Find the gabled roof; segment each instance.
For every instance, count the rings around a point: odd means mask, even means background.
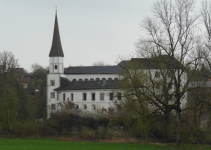
[[[154,58],[132,58],[130,62],[138,63],[140,69],[169,69],[167,68],[176,69],[181,69],[185,67],[174,57],[170,57],[167,55],[161,55],[159,56],[158,56]]]
[[[62,47],[60,38],[59,29],[57,17],[57,13],[56,11],[55,24],[54,28],[53,39],[51,49],[49,55],[49,57],[53,57],[58,56],[64,57],[64,55]]]
[[[64,71],[65,74],[117,74],[120,69],[121,69],[120,66],[83,66],[81,67],[69,67],[66,69]]]
[[[106,84],[107,85],[103,86],[103,81],[91,81],[75,82],[69,82],[69,83],[59,87],[59,88],[54,89],[54,91],[58,91],[71,90],[85,90],[100,89],[116,89],[118,88],[117,83],[119,81],[113,80],[106,80]]]
[[[166,55],[162,55],[155,58],[133,58],[130,60],[125,61],[121,61],[118,65],[114,66],[87,66],[69,67],[64,70],[65,75],[66,74],[118,74],[118,72],[129,64],[135,62],[133,63],[138,63],[139,70],[140,69],[165,69],[169,68],[169,67],[174,69],[179,68],[183,68],[183,66],[176,58],[172,58],[172,62],[170,57]]]

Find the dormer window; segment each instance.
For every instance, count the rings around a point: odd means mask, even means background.
[[[55,69],[57,69],[57,65],[55,65]]]

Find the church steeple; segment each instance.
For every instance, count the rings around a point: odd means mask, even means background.
[[[60,38],[59,29],[57,17],[57,9],[56,11],[55,21],[54,30],[53,39],[51,49],[49,55],[49,57],[58,57],[56,56],[64,57],[64,55],[61,42]]]

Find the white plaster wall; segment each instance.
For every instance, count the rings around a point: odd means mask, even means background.
[[[54,91],[54,89],[59,87],[60,85],[60,75],[58,74],[48,74],[47,77],[47,118],[51,117],[50,116],[51,108],[51,104],[56,104],[57,100],[56,101],[57,97],[57,92]],[[55,85],[53,86],[50,85],[50,81],[53,80],[55,81]],[[55,92],[55,98],[51,98],[51,92]]]
[[[101,110],[103,108],[107,110],[108,110],[109,107],[113,107],[114,105],[114,101],[117,100],[118,102],[117,98],[113,97],[115,98],[112,100],[110,100],[109,92],[110,93],[114,92],[114,90],[101,90],[97,89],[95,90],[78,90],[66,91],[59,93],[59,100],[57,100],[57,105],[64,102],[63,99],[63,94],[67,95],[66,96],[66,98],[65,102],[69,101],[67,100],[71,101],[71,96],[72,92],[74,94],[74,98],[72,102],[73,102],[80,107],[78,108],[82,110],[84,109],[83,105],[85,104],[87,107],[86,111],[92,111],[92,105],[95,105],[96,107],[96,109]],[[101,101],[100,98],[100,93],[104,93],[104,101]],[[83,99],[83,93],[85,93],[87,94],[87,98],[85,102]],[[92,93],[95,93],[95,101],[92,101]]]

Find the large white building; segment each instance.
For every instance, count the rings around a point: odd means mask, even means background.
[[[121,99],[121,93],[119,93],[119,96],[115,98],[112,93],[117,89],[116,81],[119,79],[118,72],[121,66],[98,66],[76,67],[70,67],[64,70],[64,66],[63,61],[64,55],[61,43],[58,24],[57,15],[56,14],[52,45],[49,56],[49,73],[47,76],[47,118],[51,117],[50,116],[51,112],[55,112],[60,110],[64,107],[66,102],[71,101],[75,103],[77,109],[82,109],[90,111],[103,108],[107,111],[111,106],[115,99]]]
[[[116,82],[120,77],[118,73],[127,61],[121,61],[118,65],[114,66],[89,66],[71,67],[64,69],[64,65],[63,61],[64,55],[60,38],[57,16],[56,13],[52,45],[49,55],[49,73],[47,76],[47,118],[51,117],[50,116],[51,112],[56,112],[64,108],[66,103],[70,101],[74,103],[76,108],[89,111],[94,111],[97,109],[104,109],[108,111],[114,104],[114,100],[115,101],[121,100],[122,93],[118,91],[118,88]],[[148,68],[147,70],[151,69],[155,77],[159,74],[159,69],[156,63],[152,61],[148,58],[143,58],[141,59],[131,59],[131,61],[137,61],[141,64],[140,67],[144,65],[144,69]],[[185,83],[186,77],[186,73],[183,78]],[[163,55],[164,59],[168,58],[168,56]],[[114,97],[114,92],[118,94]]]

